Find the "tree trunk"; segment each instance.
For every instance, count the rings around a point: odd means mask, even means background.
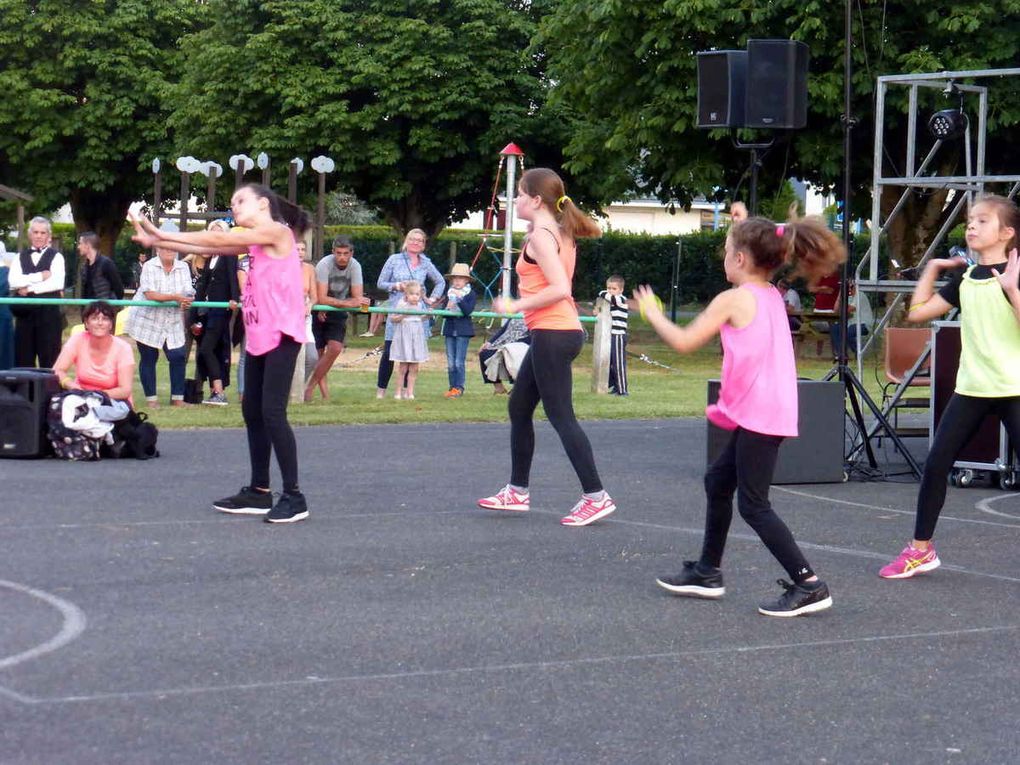
[[[82,188],[71,189],[70,204],[76,232],[80,234],[90,231],[96,233],[100,240],[99,249],[100,253],[112,258],[117,239],[124,225],[130,205],[134,200],[130,195],[120,194],[111,189],[98,192]]]

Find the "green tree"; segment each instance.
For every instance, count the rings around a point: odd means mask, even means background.
[[[696,194],[724,199],[743,183],[748,155],[734,150],[726,130],[698,130],[696,51],[745,47],[748,37],[794,38],[811,46],[808,127],[782,136],[767,158],[763,176],[773,187],[787,177],[798,177],[829,188],[838,186],[842,165],[844,3],[827,0],[630,0],[563,0],[543,22],[540,42],[549,50],[548,77],[557,83],[554,102],[570,110],[572,129],[565,151],[569,169],[597,187],[601,199],[616,198],[635,187],[687,206]],[[859,123],[853,133],[855,214],[870,217],[875,79],[878,75],[1015,66],[1019,46],[1015,20],[1020,9],[1019,0],[958,0],[952,3],[922,3],[909,0],[860,0],[854,3],[853,112]],[[948,189],[912,194],[889,234],[891,248],[909,263],[918,257],[944,217]],[[988,154],[990,171],[1006,172],[1020,157],[1010,138],[1020,116],[1016,78],[993,85]],[[901,88],[889,102],[886,124],[886,175],[904,172],[907,92]],[[963,166],[960,143],[941,151],[937,169],[944,174]],[[931,110],[952,106],[936,92],[924,94],[922,103]],[[881,200],[887,215],[902,191],[889,188]],[[922,126],[919,154],[923,157],[931,143]]]
[[[190,0],[105,0],[0,0],[0,149],[0,181],[35,195],[35,212],[47,212],[69,201],[78,232],[93,229],[101,238],[101,251],[110,254],[131,202],[141,198],[152,179],[146,163],[169,145],[160,92],[179,63],[177,37],[195,26],[201,5]]]
[[[451,0],[335,2],[331,0],[209,0],[215,23],[184,41],[187,60],[184,78],[174,92],[175,111],[171,120],[182,150],[197,156],[224,156],[241,151],[265,151],[275,157],[329,155],[337,161],[337,171],[327,181],[354,194],[401,231],[417,226],[430,233],[486,203],[499,151],[509,141],[543,143],[536,123],[546,92],[536,72],[536,59],[526,51],[535,28],[536,7],[525,0]]]

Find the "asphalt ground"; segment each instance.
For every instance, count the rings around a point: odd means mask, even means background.
[[[1016,763],[1020,746],[1016,708],[1020,639],[1020,496],[986,488],[951,489],[938,533],[943,568],[908,581],[884,581],[875,573],[910,537],[916,484],[909,481],[776,487],[773,502],[834,594],[834,608],[810,617],[777,620],[756,613],[758,600],[777,594],[781,570],[741,520],[735,520],[724,562],[727,595],[718,603],[672,597],[653,582],[699,552],[703,518],[704,422],[586,422],[605,484],[619,503],[616,515],[589,528],[564,528],[557,522],[578,497],[577,482],[550,427],[540,423],[530,514],[505,515],[477,509],[474,500],[501,487],[509,470],[507,426],[447,425],[299,428],[302,483],[313,515],[305,522],[281,526],[213,513],[209,501],[232,492],[247,479],[247,455],[242,431],[164,432],[158,461],[0,462],[0,763]]]

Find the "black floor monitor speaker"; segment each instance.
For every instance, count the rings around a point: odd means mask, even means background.
[[[844,481],[844,398],[843,383],[836,381],[798,380],[799,421],[799,437],[785,439],[781,444],[772,484],[835,483]],[[711,465],[722,451],[731,434],[707,421],[707,464]],[[720,384],[719,380],[710,380],[708,384],[708,404],[717,402]]]
[[[51,370],[27,369],[0,370],[0,457],[39,457],[49,453],[46,422],[48,405],[51,398],[60,392],[58,378]]]
[[[746,85],[745,126],[751,128],[796,129],[805,127],[807,120],[807,80],[809,49],[806,44],[798,41],[778,39],[749,39],[747,46],[747,81]]]
[[[742,127],[744,123],[745,91],[747,56],[746,51],[730,50],[699,52],[697,56],[698,90],[698,126],[702,128],[721,127]]]

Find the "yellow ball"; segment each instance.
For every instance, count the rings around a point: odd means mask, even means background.
[[[645,301],[641,301],[639,304],[639,309],[641,318],[647,321],[647,317],[645,311]],[[653,295],[652,297],[656,305],[661,312],[664,306],[663,302],[657,295]]]

